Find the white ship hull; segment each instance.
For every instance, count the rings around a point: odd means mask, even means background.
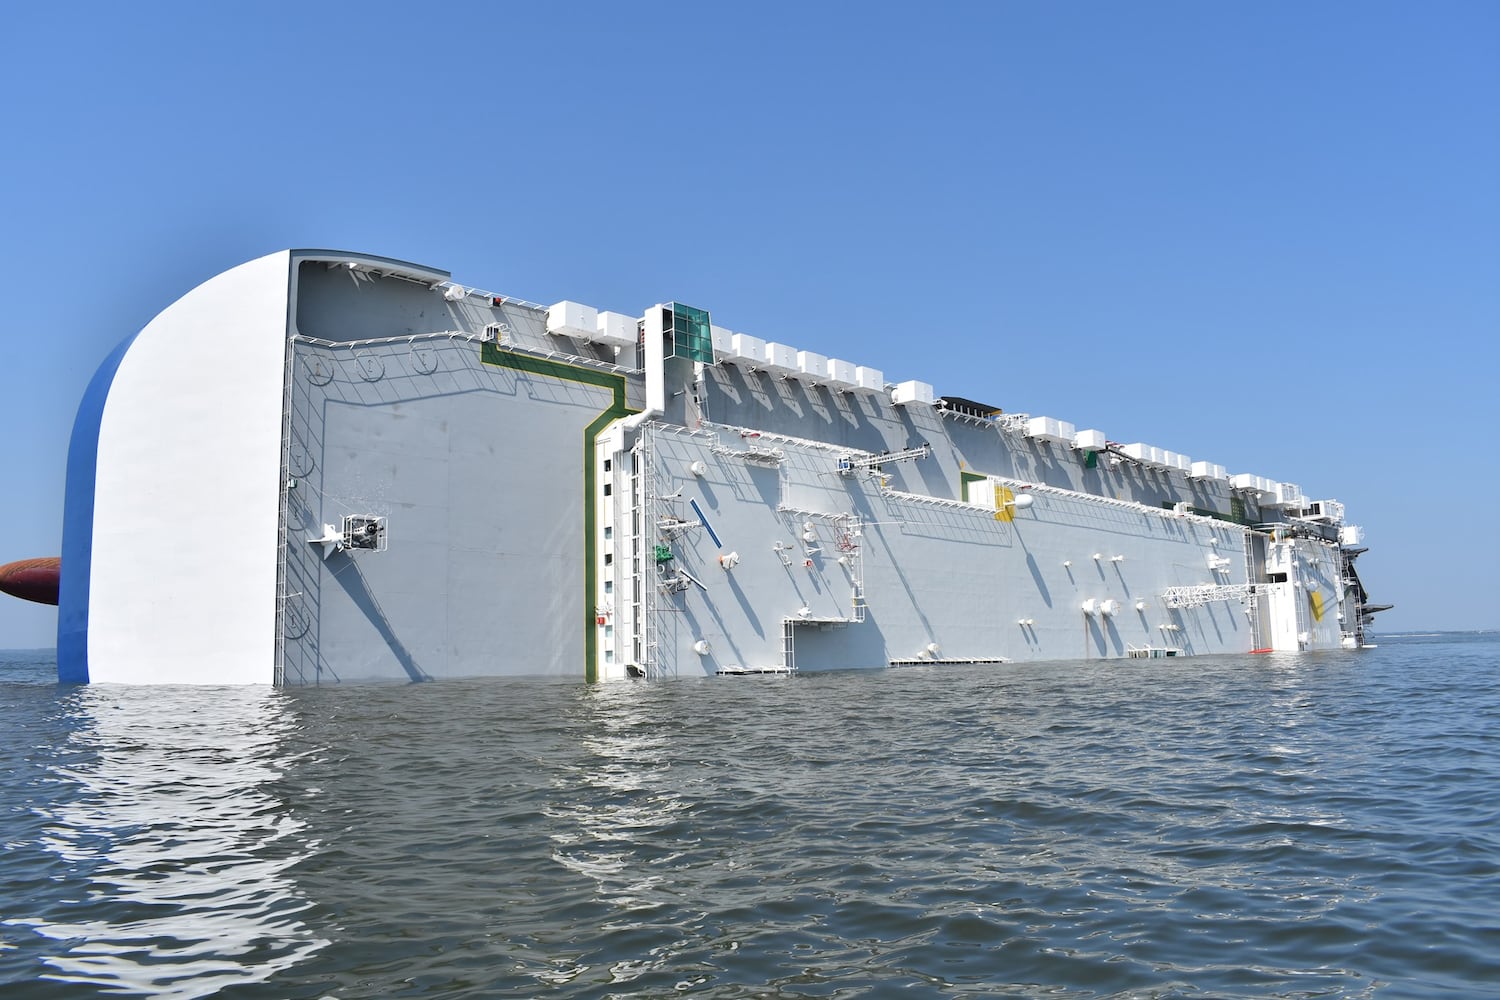
[[[886,384],[880,373],[714,328],[698,311],[668,304],[629,318],[563,302],[549,309],[452,284],[445,273],[376,257],[295,250],[259,260],[214,279],[169,308],[100,372],[81,411],[70,460],[59,638],[60,675],[67,680],[291,684],[525,673],[603,679],[985,662],[1357,648],[1369,613],[1337,503],[1303,501],[1298,489],[1142,445],[1113,445],[1100,433],[935,396],[921,383]]]

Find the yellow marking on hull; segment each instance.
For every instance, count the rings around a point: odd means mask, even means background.
[[[995,520],[1005,522],[1012,522],[1015,516],[1014,493],[1009,488],[997,485],[995,489],[995,501],[996,507]]]

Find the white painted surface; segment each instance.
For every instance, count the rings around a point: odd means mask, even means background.
[[[239,684],[274,680],[277,548],[283,380],[290,254],[281,251],[237,267],[202,284],[150,321],[123,358],[109,391],[99,433],[89,611],[89,673],[91,682]]]
[[[1039,416],[1028,419],[1026,426],[1026,433],[1028,437],[1070,445],[1077,430],[1072,423],[1045,416]]]
[[[810,380],[816,382],[823,382],[828,380],[828,357],[817,353],[803,350],[797,352],[797,365],[799,372]]]
[[[598,334],[598,313],[595,308],[576,302],[564,300],[549,306],[547,313],[547,333],[585,340],[593,340]]]
[[[1096,429],[1087,429],[1076,432],[1073,439],[1073,447],[1082,450],[1103,450],[1107,445],[1107,439],[1105,433]]]
[[[747,334],[735,333],[731,335],[731,353],[727,356],[734,360],[748,362],[758,366],[763,364],[765,359],[765,341]]]
[[[924,382],[909,380],[896,385],[892,393],[893,402],[897,405],[904,405],[916,403],[931,405],[935,399],[933,386]]]
[[[614,312],[605,311],[597,313],[596,332],[592,340],[598,343],[619,347],[634,346],[637,340],[637,318]]]
[[[772,342],[764,345],[763,363],[766,369],[778,374],[789,374],[797,371],[797,351],[793,348],[784,344]]]
[[[733,356],[733,331],[717,325],[711,325],[711,342],[714,355],[716,360]]]
[[[855,386],[855,365],[850,362],[839,359],[828,359],[826,370],[829,382],[840,388],[849,388]]]

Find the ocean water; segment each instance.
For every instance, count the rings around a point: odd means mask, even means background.
[[[58,687],[50,653],[0,655],[0,994],[7,998],[104,996],[225,997],[1500,997],[1500,635],[1382,636],[1379,648],[1355,653],[949,667],[605,685],[510,680],[305,689]]]

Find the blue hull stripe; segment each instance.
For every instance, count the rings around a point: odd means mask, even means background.
[[[135,339],[133,334],[109,355],[94,375],[81,402],[72,431],[67,462],[57,639],[58,680],[64,683],[85,683],[89,681],[88,650],[88,626],[92,539],[98,444],[103,412],[112,382],[121,361]]]

